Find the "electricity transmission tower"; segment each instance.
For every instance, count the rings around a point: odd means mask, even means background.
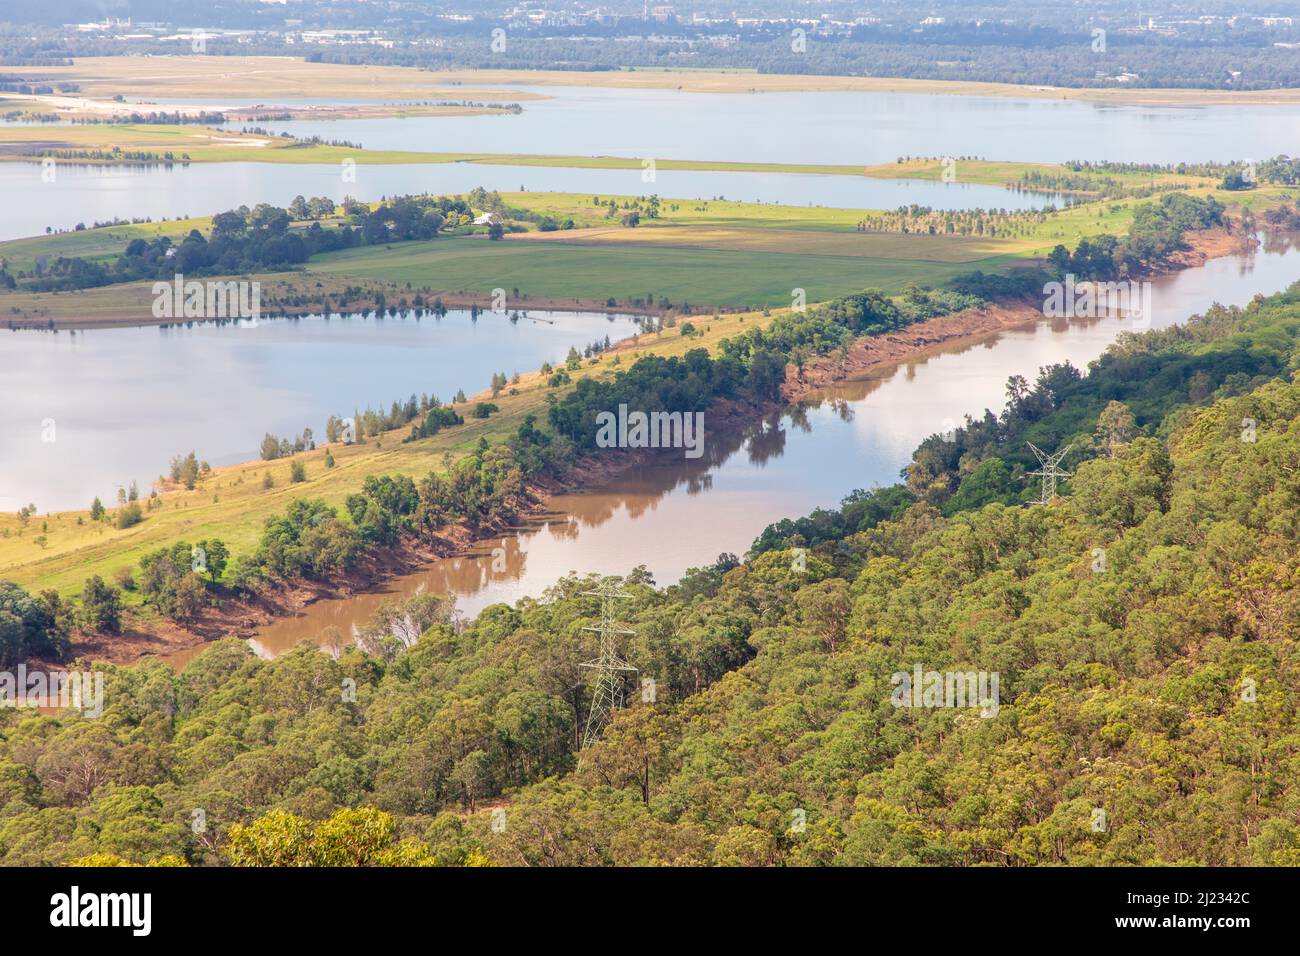
[[[1040,469],[1029,473],[1028,476],[1042,476],[1042,487],[1039,503],[1044,504],[1050,504],[1056,497],[1056,487],[1058,478],[1070,477],[1072,473],[1059,467],[1060,463],[1072,448],[1072,444],[1052,455],[1048,455],[1032,443],[1027,443],[1040,462]]]
[[[634,631],[619,626],[616,621],[615,601],[633,597],[613,583],[603,583],[594,591],[581,592],[601,599],[601,620],[599,625],[582,628],[599,634],[599,650],[597,659],[582,663],[580,667],[591,668],[595,673],[590,709],[580,748],[586,749],[596,741],[622,704],[621,693],[624,673],[638,671],[618,656],[616,643],[620,635],[632,635]]]

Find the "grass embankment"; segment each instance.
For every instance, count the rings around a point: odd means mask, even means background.
[[[475,401],[490,398],[484,393],[454,407],[466,417],[465,423],[419,441],[402,444],[410,425],[354,445],[333,445],[272,462],[257,461],[218,468],[192,491],[170,486],[161,492],[162,507],[149,511],[143,523],[122,531],[90,520],[88,510],[38,514],[24,523],[13,513],[0,514],[0,578],[15,581],[32,591],[51,587],[68,596],[78,594],[87,577],[98,574],[108,580],[119,568],[134,568],[144,553],[181,541],[221,538],[236,555],[252,552],[267,518],[282,512],[295,497],[318,497],[338,506],[372,474],[407,474],[417,479],[472,451],[483,437],[493,444],[507,439],[530,412],[544,421],[548,394],[563,395],[571,386],[551,390],[537,371],[522,375],[516,396],[505,392],[492,400],[501,410],[486,420],[468,417]],[[695,320],[700,334],[685,338],[677,328],[640,336],[638,343],[626,342],[572,373],[575,382],[584,376],[612,374],[644,354],[680,355],[697,346],[713,350],[721,339],[767,321],[765,316],[736,314]],[[295,460],[306,464],[307,482],[290,484],[290,467]],[[326,450],[336,459],[334,468],[325,468]],[[274,486],[265,490],[262,477],[270,472]],[[507,321],[502,315],[480,321]],[[35,539],[45,536],[43,548]]]
[[[644,160],[653,159],[655,171],[679,171],[840,176],[941,181],[947,170],[941,158],[919,158],[873,165],[778,163],[638,157],[365,149],[300,142],[292,138],[191,125],[143,124],[103,124],[75,126],[38,125],[0,128],[0,159],[21,160],[52,151],[146,152],[197,163],[242,162],[337,165],[347,158],[361,165],[432,165],[456,163],[498,166],[567,168],[642,171]],[[962,159],[951,170],[959,184],[1022,186],[1026,173],[1094,178],[1100,187],[1101,174],[1072,173],[1065,165]],[[1104,174],[1128,187],[1160,186],[1209,187],[1214,184],[1203,178],[1166,173],[1155,175],[1128,172]],[[110,163],[113,159],[59,159],[63,162]],[[1080,188],[1073,191],[1080,196],[1096,195],[1098,189]],[[652,182],[645,191],[655,192]]]
[[[865,92],[987,96],[1149,105],[1262,104],[1300,102],[1300,90],[1243,91],[1163,89],[1079,89],[996,83],[839,76],[762,74],[749,70],[642,69],[619,71],[466,70],[426,71],[405,67],[351,65],[310,62],[298,57],[192,55],[77,58],[71,66],[9,67],[5,71],[33,81],[77,84],[82,95],[109,97],[120,92],[129,96],[215,98],[255,98],[269,102],[275,97],[360,99],[447,98],[449,89],[458,91],[456,98],[484,99],[488,94],[463,90],[462,86],[485,85],[664,89],[714,93]],[[495,95],[516,101],[528,95],[511,89]]]
[[[653,293],[668,296],[672,304],[733,309],[789,305],[793,289],[804,289],[807,302],[823,301],[872,286],[893,294],[912,284],[936,286],[962,272],[999,271],[1033,262],[1059,244],[1074,245],[1080,238],[1126,232],[1139,198],[1081,204],[1036,222],[1024,220],[1010,224],[1004,237],[859,232],[856,224],[878,211],[784,206],[714,200],[660,200],[659,217],[632,229],[606,217],[590,194],[502,193],[506,205],[576,222],[576,229],[511,234],[498,243],[473,235],[364,247],[315,257],[303,273],[262,275],[264,302],[283,297],[289,287],[334,299],[348,286],[382,289],[390,300],[424,288],[452,303],[485,302],[497,288],[526,295],[529,307],[600,309],[612,297],[622,308]],[[66,293],[0,293],[0,323],[78,327],[151,323],[152,284],[146,281]],[[31,270],[37,256],[79,255],[111,262],[132,239],[210,230],[208,217],[181,221],[110,227],[0,243],[0,253],[14,272]],[[1259,210],[1294,192],[1271,187],[1247,193],[1188,190]],[[620,208],[637,197],[612,196]]]

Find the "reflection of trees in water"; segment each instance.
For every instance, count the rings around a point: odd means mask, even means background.
[[[575,540],[578,536],[580,528],[580,522],[571,516],[566,516],[562,519],[549,522],[545,527],[555,540]]]
[[[559,496],[550,503],[557,508],[566,511],[574,521],[584,526],[597,527],[612,519],[621,510],[634,520],[655,509],[662,499],[679,487],[685,487],[688,494],[697,494],[712,487],[712,471],[723,464],[739,449],[753,429],[731,429],[721,432],[706,432],[702,456],[697,459],[686,459],[681,450],[666,450],[648,463],[631,469],[611,485],[586,493]]]
[[[786,432],[778,419],[764,421],[760,427],[756,428],[749,438],[747,450],[750,463],[761,467],[770,460],[781,457],[784,453],[786,442]]]
[[[707,473],[702,475],[690,478],[686,484],[686,489],[688,496],[692,496],[697,495],[704,491],[711,490],[713,483],[713,477],[712,473]]]
[[[1263,232],[1261,249],[1267,254],[1280,255],[1300,247],[1300,233],[1294,232],[1274,232]],[[1250,257],[1242,257],[1247,260]]]
[[[790,407],[787,412],[787,417],[791,425],[795,428],[804,433],[810,433],[812,428],[808,413],[810,406],[805,403]]]

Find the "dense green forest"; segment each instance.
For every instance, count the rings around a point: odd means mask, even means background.
[[[466,625],[432,595],[383,610],[353,648],[305,646],[269,662],[235,640],[219,641],[177,675],[160,661],[107,671],[106,709],[98,719],[4,711],[0,728],[0,857],[6,864],[92,862],[279,864],[933,864],[1300,863],[1296,633],[1300,595],[1295,559],[1300,528],[1300,387],[1296,372],[1300,288],[1238,308],[1214,307],[1185,326],[1124,337],[1084,375],[1065,365],[1009,382],[1006,407],[923,444],[898,487],[858,491],[840,509],[769,527],[743,562],[730,554],[663,589],[641,568],[625,579],[626,657],[655,682],[651,701],[629,687],[628,705],[577,767],[574,747],[588,704],[578,663],[593,656],[591,579],[567,578],[540,599],[490,607]],[[1000,690],[993,715],[965,707],[896,707],[895,676],[916,669],[998,674]],[[1027,504],[1026,440],[1050,450],[1072,442],[1070,482],[1052,505]],[[370,488],[381,499],[412,502],[410,487]],[[294,527],[284,527],[284,560],[294,560]]]

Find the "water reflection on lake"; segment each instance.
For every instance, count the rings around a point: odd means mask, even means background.
[[[205,215],[257,201],[285,205],[297,194],[375,200],[382,196],[423,192],[462,193],[477,186],[501,190],[559,191],[729,199],[866,209],[890,209],[909,203],[956,209],[987,207],[1021,209],[1046,205],[1047,197],[961,183],[963,157],[1057,163],[1075,159],[1162,163],[1241,160],[1293,153],[1300,127],[1300,105],[1104,106],[1077,100],[862,92],[704,94],[665,89],[592,89],[577,87],[513,87],[548,97],[527,102],[519,114],[285,121],[253,124],[276,133],[359,143],[357,180],[345,183],[336,165],[288,166],[262,163],[196,164],[184,168],[60,168],[56,183],[43,183],[38,163],[0,163],[0,194],[7,199],[0,240],[117,218]],[[587,170],[459,164],[408,166],[366,165],[364,149],[513,154],[518,153],[746,162],[872,165],[908,156],[957,157],[956,184],[877,180],[849,177],[658,171],[653,183],[644,182],[641,170]]]
[[[356,408],[389,408],[393,401],[427,392],[447,402],[460,387],[469,395],[486,388],[494,372],[529,372],[607,336],[614,341],[635,333],[638,325],[627,316],[531,311],[512,323],[505,313],[482,312],[476,322],[466,311],[453,311],[441,318],[363,316],[262,320],[254,328],[198,323],[188,326],[99,329],[77,332],[0,331],[0,353],[6,370],[0,380],[0,510],[14,510],[33,502],[43,511],[87,507],[95,495],[111,502],[116,488],[135,480],[146,491],[174,455],[194,450],[214,466],[256,458],[262,434],[296,435],[309,426],[320,437],[328,415],[351,416]],[[57,441],[42,442],[42,421],[54,419]]]

